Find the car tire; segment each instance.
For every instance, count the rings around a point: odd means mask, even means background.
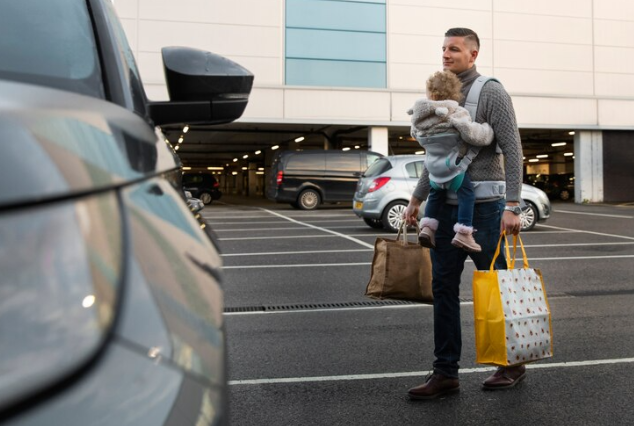
[[[524,200],[526,204],[526,208],[522,212],[520,215],[521,231],[523,232],[528,231],[534,228],[539,219],[539,214],[535,205],[531,201]]]
[[[320,195],[317,190],[311,189],[306,189],[301,192],[298,197],[297,201],[298,207],[302,210],[313,210],[317,208],[321,203],[321,199]]]
[[[203,192],[199,194],[199,198],[203,203],[203,204],[207,205],[212,203],[213,199],[212,195],[208,192]]]
[[[383,228],[392,233],[397,233],[399,229],[402,220],[402,216],[404,211],[407,206],[407,203],[402,201],[396,201],[391,203],[384,209],[382,217]]]
[[[565,189],[561,191],[559,195],[559,198],[564,201],[568,201],[571,197],[570,191]]]
[[[363,218],[364,222],[370,227],[376,229],[382,229],[383,227],[383,223],[381,219]]]

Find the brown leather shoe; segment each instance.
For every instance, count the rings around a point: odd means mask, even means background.
[[[459,380],[456,378],[447,377],[441,374],[434,373],[427,379],[425,383],[421,385],[408,390],[408,395],[411,400],[423,400],[434,399],[444,395],[460,391],[459,390]]]
[[[484,389],[491,390],[505,389],[513,387],[525,378],[526,372],[526,368],[523,364],[519,366],[509,367],[498,367],[498,370],[484,381],[482,385]]]

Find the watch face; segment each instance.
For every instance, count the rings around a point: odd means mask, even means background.
[[[510,211],[517,215],[521,214],[521,208],[518,206],[507,206],[506,205],[505,210]]]

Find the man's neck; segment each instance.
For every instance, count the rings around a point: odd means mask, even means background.
[[[462,72],[457,74],[457,75],[460,80],[462,84],[461,92],[463,96],[463,101],[459,104],[464,107],[464,102],[469,91],[473,83],[480,75],[477,71],[476,67],[474,64],[472,67]]]

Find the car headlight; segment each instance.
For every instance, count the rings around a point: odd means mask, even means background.
[[[122,273],[122,222],[116,197],[112,195],[102,195],[79,201],[71,201],[0,212],[0,322],[0,409],[71,375],[92,360],[104,342],[114,320],[116,301]]]

